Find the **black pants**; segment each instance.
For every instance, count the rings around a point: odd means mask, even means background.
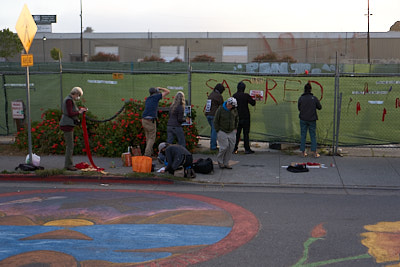
[[[193,163],[193,159],[192,155],[185,155],[182,162],[178,168],[181,166],[185,169],[191,168]],[[169,169],[168,172],[173,175],[174,175],[175,170]]]
[[[236,141],[234,150],[237,150],[240,139],[240,136],[243,128],[243,137],[245,151],[250,151],[249,135],[250,129],[250,118],[245,118],[247,119],[239,119],[239,121],[236,136]]]

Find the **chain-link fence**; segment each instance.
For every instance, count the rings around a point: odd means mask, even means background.
[[[366,73],[372,70],[384,70],[384,66],[366,65],[340,65],[340,71],[335,76],[335,67],[322,64],[318,65],[305,64],[293,66],[279,64],[274,67],[270,65],[246,65],[210,63],[194,64],[191,68],[186,64],[155,63],[149,64],[109,63],[101,65],[97,64],[64,64],[61,72],[58,63],[35,66],[30,73],[31,121],[39,121],[44,110],[51,108],[60,108],[62,100],[75,85],[84,89],[83,104],[100,119],[112,117],[121,107],[124,100],[132,99],[144,101],[150,87],[158,86],[172,89],[168,101],[179,91],[183,91],[197,113],[197,122],[200,135],[209,137],[210,129],[203,112],[208,94],[217,83],[221,83],[227,88],[223,95],[224,99],[234,94],[238,81],[245,81],[246,91],[258,99],[255,107],[250,107],[251,115],[251,124],[250,139],[259,141],[299,143],[300,135],[297,101],[306,83],[311,82],[314,95],[320,99],[323,109],[318,112],[317,135],[319,144],[331,146],[336,143],[341,146],[397,144],[400,128],[400,74],[393,74],[398,67],[391,66],[385,70],[393,73],[357,74],[354,70],[365,70]],[[26,101],[25,70],[11,65],[6,70],[0,67],[2,95],[0,101],[0,129],[0,135],[15,134],[21,121],[13,118],[12,101]],[[314,70],[306,76],[302,68]]]

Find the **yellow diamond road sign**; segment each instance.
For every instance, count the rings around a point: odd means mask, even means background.
[[[19,17],[17,21],[16,28],[15,26],[18,35],[25,49],[26,53],[28,53],[31,45],[33,41],[35,35],[37,31],[37,27],[35,22],[26,4],[25,4]]]

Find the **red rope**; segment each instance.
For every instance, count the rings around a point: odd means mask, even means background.
[[[95,165],[93,161],[89,144],[89,140],[88,135],[86,121],[86,112],[83,112],[82,117],[82,125],[84,141],[85,145],[85,149],[89,160],[93,168],[97,169],[97,171],[100,171],[105,169],[100,168]]]

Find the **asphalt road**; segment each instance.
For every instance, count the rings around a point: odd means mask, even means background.
[[[344,191],[328,190],[286,189],[278,189],[251,187],[186,186],[126,185],[89,184],[33,183],[2,183],[0,187],[0,193],[21,192],[26,190],[74,188],[97,189],[120,189],[151,190],[191,194],[226,201],[237,205],[253,213],[259,222],[259,231],[253,239],[236,249],[230,252],[197,264],[194,266],[320,266],[386,266],[390,264],[399,264],[400,260],[377,254],[373,256],[368,251],[368,247],[361,243],[367,238],[361,234],[374,231],[379,226],[393,231],[393,227],[377,224],[381,222],[391,222],[394,226],[399,225],[400,192],[396,191],[364,190]],[[400,238],[399,231],[397,227],[397,232],[392,235],[395,253],[399,254],[398,246]],[[377,264],[377,256],[381,262]],[[364,227],[370,225],[369,230]]]

